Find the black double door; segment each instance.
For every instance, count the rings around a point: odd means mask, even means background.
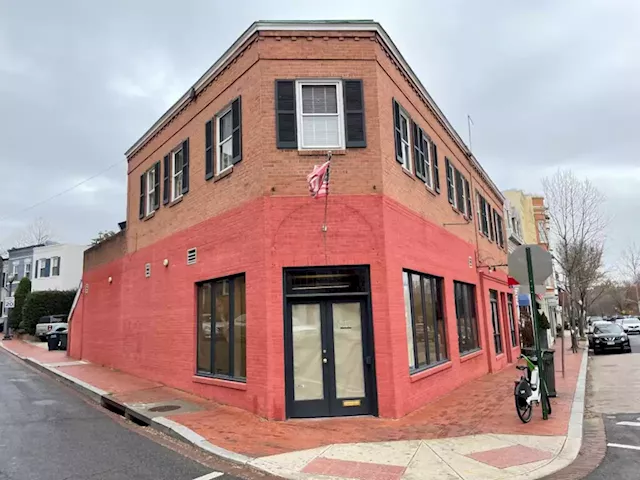
[[[376,414],[371,315],[368,310],[368,303],[364,297],[338,297],[315,299],[292,299],[287,302],[285,319],[286,349],[285,376],[287,396],[287,412],[289,417],[319,417]]]

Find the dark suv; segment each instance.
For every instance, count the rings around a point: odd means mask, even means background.
[[[594,353],[598,354],[608,350],[615,350],[625,352],[631,352],[631,349],[629,339],[627,335],[619,325],[614,323],[604,324],[598,323],[593,326],[593,343]]]

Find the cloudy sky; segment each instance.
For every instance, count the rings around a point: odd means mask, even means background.
[[[473,151],[499,187],[541,192],[540,180],[561,166],[594,180],[607,195],[606,210],[612,217],[606,252],[607,263],[614,264],[621,249],[634,239],[640,242],[640,162],[636,159],[640,148],[640,80],[640,2],[614,0],[464,1],[386,0],[301,2],[292,0],[188,1],[138,1],[0,0],[0,163],[2,170],[0,205],[0,243],[7,246],[26,224],[41,216],[52,225],[59,241],[88,242],[98,230],[117,229],[117,222],[125,219],[125,163],[123,153],[222,53],[255,19],[373,19],[381,23],[462,137],[467,138],[467,113],[474,119]],[[29,208],[112,166],[110,170],[72,190],[33,208]]]

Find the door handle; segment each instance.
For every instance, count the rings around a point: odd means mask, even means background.
[[[372,365],[373,361],[373,360],[372,356],[366,356],[365,359],[365,364],[369,366]]]
[[[325,365],[328,361],[327,358],[323,358],[322,361]]]

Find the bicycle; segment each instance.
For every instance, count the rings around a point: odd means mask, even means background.
[[[544,388],[548,395],[545,395],[547,412],[551,415],[551,406],[546,385],[540,378],[536,357],[529,358],[522,353],[519,358],[525,359],[527,365],[516,365],[517,370],[526,371],[526,376],[522,375],[519,380],[515,381],[514,395],[517,414],[523,423],[527,423],[531,420],[534,402],[539,405],[542,397],[540,388]]]

